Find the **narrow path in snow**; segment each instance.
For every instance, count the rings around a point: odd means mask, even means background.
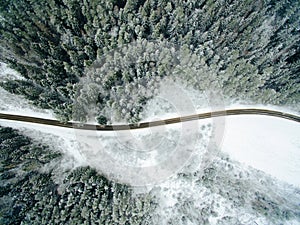
[[[135,124],[107,125],[103,125],[83,124],[76,122],[69,122],[63,123],[57,120],[46,119],[34,117],[6,114],[0,113],[0,119],[17,121],[34,123],[55,126],[69,128],[81,129],[88,130],[99,130],[103,131],[122,130],[139,129],[178,123],[196,120],[216,117],[238,115],[263,115],[277,117],[290,120],[297,122],[300,122],[300,116],[290,114],[283,112],[273,110],[261,109],[231,109],[229,110],[217,111],[192,115],[173,118],[148,122],[144,122]]]

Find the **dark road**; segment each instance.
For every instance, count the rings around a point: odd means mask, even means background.
[[[211,118],[216,117],[226,116],[241,115],[260,115],[271,116],[291,120],[296,122],[300,122],[300,117],[295,115],[290,114],[278,111],[262,109],[230,109],[232,110],[217,111],[213,112],[203,113],[192,115],[161,120],[148,122],[144,122],[135,124],[108,125],[102,125],[83,124],[75,122],[71,122],[63,123],[59,121],[55,120],[39,118],[26,116],[6,114],[0,113],[0,119],[7,120],[26,122],[40,124],[62,127],[75,129],[96,130],[103,131],[122,130],[139,129],[178,123],[189,121]]]

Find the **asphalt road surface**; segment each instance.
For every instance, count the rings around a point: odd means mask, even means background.
[[[230,109],[232,110],[217,111],[186,116],[173,118],[162,120],[148,122],[144,122],[135,124],[111,125],[99,125],[85,124],[74,122],[69,122],[63,123],[59,121],[55,120],[39,118],[26,116],[6,114],[0,113],[0,119],[4,120],[8,120],[26,122],[40,124],[62,127],[69,128],[77,129],[94,130],[104,131],[121,130],[140,129],[145,128],[159,126],[184,122],[222,116],[243,115],[261,115],[277,117],[298,122],[300,122],[300,117],[295,115],[290,114],[278,111],[262,109]]]

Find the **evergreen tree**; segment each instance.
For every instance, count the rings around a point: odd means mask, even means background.
[[[276,1],[268,0],[263,2],[247,1],[232,2],[224,1],[171,1],[143,0],[139,1],[67,0],[34,1],[30,0],[3,0],[0,7],[0,60],[17,70],[36,91],[19,87],[27,84],[20,82],[7,81],[6,87],[13,93],[24,95],[34,103],[37,93],[56,92],[55,98],[47,98],[52,103],[44,102],[39,106],[53,109],[63,121],[71,119],[76,84],[96,60],[123,45],[139,40],[164,41],[188,48],[191,52],[199,57],[198,62],[194,66],[202,77],[196,79],[192,84],[190,78],[184,77],[191,86],[202,88],[196,81],[210,79],[209,75],[214,74],[227,97],[266,103],[285,104],[296,107],[299,103],[299,17],[300,1]],[[142,68],[136,65],[117,72],[112,69],[109,74],[98,74],[99,81],[108,92],[121,86],[125,89],[129,83],[136,83],[139,78],[145,79],[147,74],[154,74],[163,77],[168,69],[166,56],[164,62],[154,61],[160,68],[156,72],[149,64]],[[105,101],[112,101],[118,105],[118,101],[108,95]],[[200,72],[203,65],[207,67],[208,75]],[[129,111],[125,110],[127,120],[132,120]],[[154,76],[148,78],[149,85],[143,85],[151,89],[150,84]],[[126,54],[118,58],[126,63]],[[133,85],[134,89],[140,87]],[[268,93],[274,93],[273,97]],[[14,89],[23,90],[18,92]]]

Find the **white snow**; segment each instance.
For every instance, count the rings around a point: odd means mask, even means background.
[[[233,103],[227,106],[225,106],[225,108],[226,110],[231,109],[245,109],[250,108],[261,109],[265,109],[277,111],[283,112],[295,115],[300,116],[300,112],[297,112],[297,111],[290,108],[279,106],[269,104],[265,105],[259,104],[251,104]]]
[[[261,192],[272,201],[274,200],[280,207],[293,209],[297,209],[300,197],[299,193],[296,193],[292,186],[286,184],[270,178],[263,173],[252,168],[243,166],[236,162],[224,159],[221,155],[213,159],[214,163],[208,166],[218,171],[215,175],[208,176],[210,183],[205,185],[206,181],[201,178],[204,174],[200,166],[197,168],[198,163],[197,160],[198,156],[195,156],[194,161],[190,162],[183,171],[187,176],[175,175],[159,185],[153,192],[159,203],[157,210],[152,216],[155,224],[187,224],[182,221],[182,217],[186,217],[190,224],[207,224],[201,218],[208,217],[209,224],[218,224],[226,218],[232,218],[234,222],[222,223],[225,224],[256,224],[260,225],[269,224],[300,224],[297,220],[292,218],[288,220],[278,221],[271,215],[271,220],[263,214],[253,210],[252,206],[255,201],[255,192]],[[190,168],[194,164],[195,168]]]
[[[41,118],[54,119],[55,117],[52,111],[51,110],[47,110],[41,109],[32,105],[32,104],[22,96],[12,94],[6,91],[2,88],[0,86],[0,113],[4,113],[8,114],[19,115],[37,117]],[[6,79],[24,79],[24,78],[20,76],[17,72],[11,69],[5,64],[0,62],[0,82],[5,80]]]
[[[161,85],[157,96],[147,102],[144,110],[141,115],[142,117],[142,121],[151,121],[160,119],[164,119],[183,116],[204,113],[221,110],[254,108],[255,109],[265,109],[279,111],[291,114],[300,116],[300,112],[297,111],[290,108],[268,104],[268,105],[245,103],[247,102],[241,102],[233,101],[231,102],[223,97],[221,93],[217,92],[201,92],[194,89],[190,87],[184,87],[176,82],[168,80],[165,81],[163,80]],[[209,97],[209,93],[212,93],[211,97]]]
[[[12,69],[8,67],[8,65],[4,63],[0,62],[0,81],[2,81],[6,79],[15,80],[15,79],[22,80],[24,79],[19,73]]]
[[[24,122],[4,120],[0,119],[0,125],[3,126],[11,127],[20,131],[25,135],[30,137],[42,143],[47,144],[60,151],[69,155],[69,157],[73,158],[75,163],[79,165],[85,163],[81,156],[79,147],[76,138],[75,130],[66,128],[40,124],[36,124]]]
[[[273,117],[252,115],[242,115],[240,116],[226,116],[223,121],[215,119],[211,121],[216,127],[221,126],[225,121],[225,133],[220,135],[220,139],[224,134],[221,150],[229,154],[230,157],[247,165],[263,171],[281,180],[300,187],[300,125],[295,122]],[[226,103],[222,103],[222,95],[218,100],[219,106],[210,105],[211,102],[205,93],[200,92],[188,87],[181,88],[177,83],[170,84],[169,80],[161,86],[160,94],[148,102],[143,115],[143,121],[151,121],[159,119],[163,119],[198,113],[210,112],[215,109],[219,110],[251,108],[275,110],[300,116],[299,112],[291,109],[272,105],[250,104],[234,103],[230,104]],[[190,105],[182,109],[178,105],[179,99],[185,99]],[[176,97],[170,90],[174,89],[178,92]]]
[[[281,180],[300,187],[300,127],[299,123],[279,118],[275,118],[266,116],[253,116],[241,115],[239,116],[231,116],[226,118],[226,131],[224,136],[222,150],[228,153],[231,158],[265,172]]]
[[[279,179],[295,185],[300,186],[300,127],[297,123],[282,119],[264,116],[257,116],[252,115],[248,116],[229,116],[225,118],[226,130],[223,143],[222,150],[228,153],[232,158],[255,168],[263,171]],[[54,119],[52,112],[38,109],[29,104],[26,100],[18,96],[12,95],[0,88],[0,93],[2,96],[0,100],[0,112],[4,113],[24,115],[45,118]],[[148,114],[149,117],[143,121],[149,121],[178,116],[181,115],[173,112],[162,116],[156,116],[150,117],[151,113]],[[43,132],[51,132],[62,137],[66,134],[63,128],[56,128],[48,126]],[[138,136],[139,141],[143,137],[147,136],[147,131],[138,130],[129,135]],[[158,103],[155,108],[152,103],[152,113],[158,113],[161,108]],[[31,128],[42,125],[36,125],[28,124],[24,127]],[[105,134],[97,132],[100,137]],[[240,105],[237,108],[247,108]],[[63,130],[57,134],[57,129]],[[67,141],[69,137],[63,139]],[[235,107],[226,107],[230,109]],[[210,120],[208,123],[214,122]],[[72,152],[71,148],[68,152]],[[11,124],[16,123],[11,121]],[[262,106],[257,108],[263,108]]]
[[[300,187],[300,127],[298,123],[278,118],[263,116],[246,116],[226,116],[220,125],[210,118],[197,123],[197,126],[204,127],[201,132],[200,142],[195,142],[197,132],[190,132],[191,123],[187,126],[180,124],[169,125],[165,127],[146,129],[127,132],[90,132],[21,122],[0,120],[0,126],[8,126],[19,129],[26,135],[60,150],[65,156],[59,168],[74,168],[78,166],[89,165],[95,168],[104,169],[102,163],[107,163],[106,173],[115,164],[114,160],[121,164],[116,166],[123,172],[125,167],[140,166],[144,163],[148,165],[155,165],[168,157],[175,144],[176,148],[194,148],[198,145],[195,153],[199,153],[209,145],[209,137],[213,134],[209,127],[213,125],[222,126],[225,120],[225,132],[221,134],[219,138],[224,135],[221,150],[229,155],[231,159],[236,160],[244,164],[244,169],[249,166],[262,171],[290,184]],[[232,207],[232,203],[216,194],[213,190],[207,190],[196,185],[196,178],[190,179],[180,179],[175,176],[160,185],[161,209],[165,211],[159,216],[172,218],[174,213],[173,206],[180,213],[182,200],[190,204],[196,211],[190,214],[195,213],[195,218],[206,203],[213,205],[219,217],[209,219],[212,225],[225,214],[239,217],[240,211]],[[143,120],[148,121],[202,112],[209,112],[212,108],[207,101],[204,95],[191,89],[182,92],[186,99],[190,100],[186,108],[182,109],[178,108],[177,100],[181,96],[162,95],[150,101],[143,115]],[[55,118],[50,111],[41,110],[32,106],[22,97],[12,95],[0,88],[0,112],[46,118]],[[242,108],[248,107],[252,108],[279,109],[275,106],[247,105],[236,104],[222,107],[225,109]],[[268,222],[257,215],[249,215],[246,208],[242,220],[256,220],[257,224],[264,224]],[[194,156],[189,159],[194,162],[190,164],[198,168],[202,158]],[[110,156],[111,161],[104,162],[101,156],[104,150]],[[280,108],[280,111],[297,114],[288,109]],[[197,171],[188,167],[187,171]],[[183,133],[186,139],[180,139]],[[254,181],[259,177],[251,177]],[[208,161],[214,159],[207,157]]]

